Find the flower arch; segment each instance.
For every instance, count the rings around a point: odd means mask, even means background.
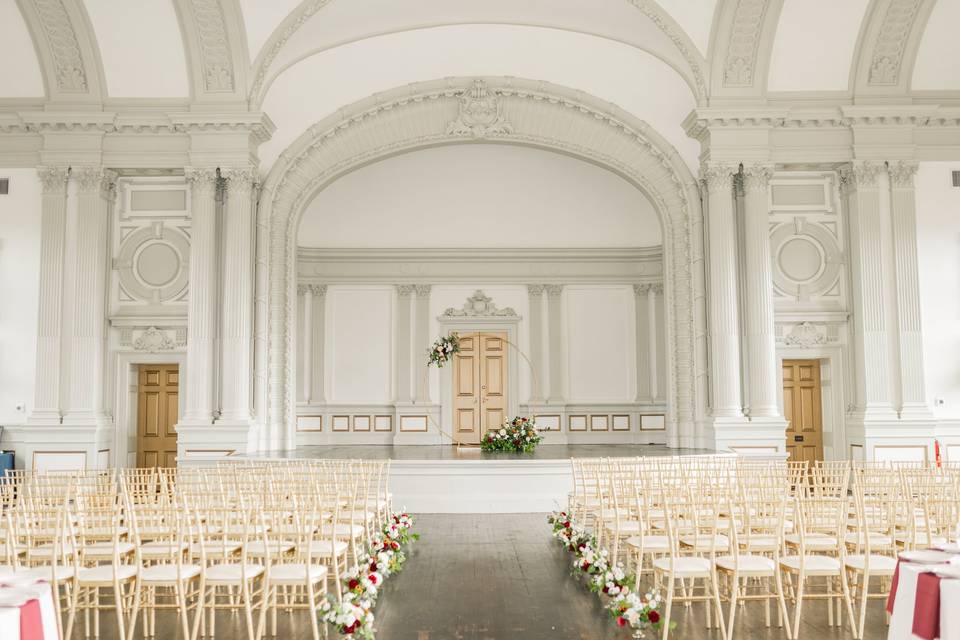
[[[258,211],[255,351],[256,411],[260,425],[260,449],[287,449],[295,447],[293,346],[296,296],[296,234],[301,215],[316,194],[338,178],[362,166],[398,154],[435,145],[473,143],[518,144],[568,154],[616,172],[645,193],[659,213],[663,230],[664,274],[669,376],[668,445],[693,446],[696,420],[702,415],[700,372],[705,370],[703,287],[702,213],[696,181],[675,150],[644,122],[611,105],[581,92],[544,82],[505,77],[451,78],[412,84],[366,98],[313,125],[282,154],[263,184]]]

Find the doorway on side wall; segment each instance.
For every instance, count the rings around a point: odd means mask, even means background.
[[[486,431],[502,425],[506,419],[508,408],[508,374],[507,331],[485,331],[460,334],[460,352],[454,355],[452,380],[453,390],[453,435],[455,441],[465,444],[478,444]]]
[[[137,446],[136,463],[137,467],[175,467],[177,456],[177,438],[176,425],[179,419],[179,364],[139,364],[138,369],[137,420]]]
[[[788,424],[786,431],[786,450],[790,461],[807,461],[812,464],[815,460],[823,460],[824,454],[823,448],[822,395],[820,368],[820,359],[806,359],[804,360],[782,360],[783,398],[783,412]]]

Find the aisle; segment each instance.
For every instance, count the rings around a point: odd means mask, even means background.
[[[628,640],[630,634],[618,629],[599,607],[599,599],[570,577],[569,558],[551,538],[544,514],[486,514],[482,515],[417,515],[416,528],[422,535],[402,573],[389,582],[376,607],[378,638],[384,640]],[[801,637],[818,639],[851,638],[850,631],[827,627],[825,608],[818,602],[806,603]],[[738,614],[736,640],[769,640],[787,638],[779,628],[765,629],[761,609],[756,607],[752,616]],[[698,605],[693,615],[681,607],[675,611],[680,627],[670,636],[679,640],[719,639],[719,633],[707,633],[703,626],[702,608]],[[874,602],[865,631],[865,638],[877,640],[887,637],[880,605]]]

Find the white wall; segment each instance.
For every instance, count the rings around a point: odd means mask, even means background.
[[[36,352],[41,220],[41,185],[34,169],[0,169],[0,177],[10,178],[9,195],[0,196],[0,291],[3,295],[0,305],[0,425],[22,424],[31,409],[34,395],[34,379]],[[14,407],[21,402],[26,410],[18,412]]]
[[[960,188],[951,187],[951,170],[960,170],[960,162],[923,162],[920,166],[916,179],[918,249],[926,390],[930,405],[937,418],[960,419]],[[943,398],[944,406],[937,406],[935,398]]]
[[[331,286],[327,290],[325,352],[325,394],[328,402],[336,404],[381,404],[393,401],[392,353],[393,349],[393,314],[394,292],[392,286]]]
[[[620,247],[656,246],[661,243],[660,219],[648,200],[639,190],[615,174],[591,164],[556,153],[517,146],[486,144],[469,144],[426,149],[383,160],[346,175],[321,192],[306,210],[299,228],[298,245],[308,247]]]
[[[634,309],[634,293],[632,287],[623,285],[605,286],[567,286],[564,295],[567,368],[567,401],[575,403],[604,402],[632,402],[636,394],[636,335]]]

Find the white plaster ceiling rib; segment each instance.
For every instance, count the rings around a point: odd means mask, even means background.
[[[208,103],[233,103],[245,101],[247,72],[247,56],[244,31],[239,6],[235,0],[173,0],[176,6],[184,36],[193,99],[197,102]]]
[[[524,17],[505,18],[492,8],[480,9],[465,17],[449,17],[429,20],[412,18],[396,22],[392,26],[378,29],[374,27],[361,32],[355,23],[352,35],[325,39],[306,38],[306,42],[296,44],[299,36],[306,25],[315,25],[317,20],[327,20],[327,14],[320,11],[333,4],[340,11],[345,5],[336,5],[328,0],[305,0],[278,25],[256,56],[252,66],[249,99],[252,104],[259,104],[266,94],[269,82],[294,61],[316,52],[370,37],[420,28],[468,24],[506,24],[563,29],[612,39],[630,44],[662,59],[675,68],[689,83],[698,102],[703,103],[707,98],[706,59],[691,38],[664,8],[654,0],[607,0],[606,9],[623,7],[636,9],[641,24],[648,24],[651,35],[638,35],[633,39],[615,31],[624,27],[621,20],[611,20],[608,29],[584,27],[582,21],[558,19],[555,14],[532,15]]]
[[[922,35],[936,0],[873,0],[866,13],[851,71],[851,84],[856,98],[864,98],[907,94]]]
[[[721,98],[753,98],[762,96],[766,90],[770,56],[784,0],[721,0],[717,8],[717,16],[710,49],[710,91],[711,101]]]
[[[25,21],[33,39],[43,74],[48,100],[52,102],[69,103],[98,103],[102,101],[104,89],[102,66],[90,22],[82,5],[78,0],[17,0]]]

